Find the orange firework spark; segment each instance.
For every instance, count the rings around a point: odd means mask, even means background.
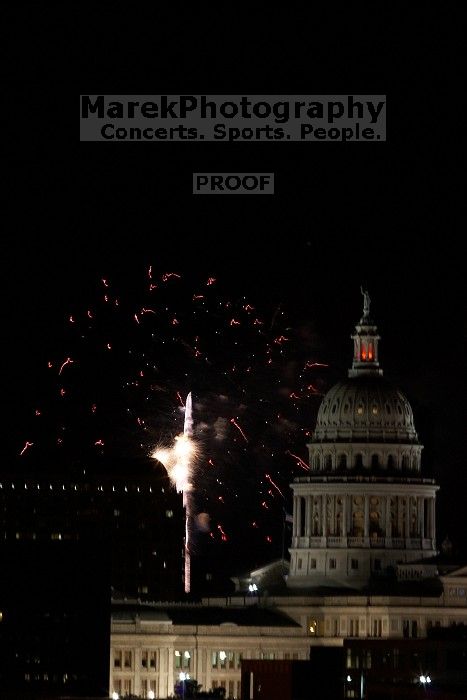
[[[288,454],[292,457],[297,460],[297,466],[299,466],[303,469],[307,471],[311,470],[310,469],[308,465],[298,456],[293,453],[289,450],[288,451],[287,449],[286,454]]]
[[[26,452],[28,448],[32,447],[34,443],[26,441],[24,446],[20,453],[20,457],[21,456]]]
[[[65,366],[69,364],[73,364],[74,361],[69,357],[68,356],[64,362],[63,362],[61,366],[58,374],[61,375],[63,370]]]
[[[228,538],[221,525],[219,524],[217,527],[221,534],[221,538],[224,542],[228,540]]]
[[[171,277],[179,278],[182,276],[176,273],[164,273],[162,276],[162,280],[163,282],[167,282]]]
[[[265,474],[265,477],[278,492],[282,497],[283,498],[285,498],[284,495],[280,489],[277,485],[272,479],[269,474]]]
[[[242,429],[238,424],[234,418],[231,418],[230,421],[239,431],[246,442],[248,442],[248,439]]]

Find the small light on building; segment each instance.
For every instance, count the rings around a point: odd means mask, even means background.
[[[150,690],[148,692],[148,700],[153,700],[155,699],[155,695],[154,691]]]
[[[175,649],[175,653],[174,651],[176,657],[180,657],[181,656],[180,651],[176,650]]]
[[[184,657],[187,659],[189,659],[191,656],[189,651],[185,651],[184,653]]]
[[[254,592],[258,591],[258,588],[256,584],[254,582],[253,584],[249,584],[248,588],[249,592]]]
[[[117,692],[113,692],[112,695],[112,700],[119,700],[119,694]]]
[[[219,657],[221,661],[223,661],[225,660],[227,656],[226,652],[222,650],[222,651],[219,652]]]
[[[351,676],[349,675],[347,675],[346,680],[347,682],[351,682],[352,680]]]

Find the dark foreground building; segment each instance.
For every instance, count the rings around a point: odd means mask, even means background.
[[[413,698],[433,698],[445,700],[467,697],[467,628],[461,625],[447,629],[433,629],[426,639],[378,640],[345,640],[343,649],[346,673],[344,698],[356,698],[360,700],[409,700]]]
[[[0,696],[4,697],[7,691],[16,693],[15,698],[72,696],[109,697],[110,601],[113,590],[120,595],[171,597],[183,591],[183,512],[181,499],[166,479],[153,475],[82,476],[71,479],[53,475],[2,474],[0,480]]]
[[[342,696],[342,649],[321,648],[313,650],[309,661],[282,660],[278,661],[256,660],[242,660],[241,687],[241,700],[256,700],[260,698],[270,700],[308,700],[312,698],[320,698],[320,700],[335,700]]]
[[[109,592],[110,584],[108,556],[102,546],[56,539],[51,542],[34,542],[22,541],[2,544],[0,548],[1,564],[0,593],[0,697],[21,700],[29,698],[82,697],[108,697],[109,639]]]

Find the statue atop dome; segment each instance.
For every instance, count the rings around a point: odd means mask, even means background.
[[[364,299],[363,318],[368,318],[370,313],[370,306],[371,300],[368,291],[363,289],[363,286],[361,286],[360,289]]]

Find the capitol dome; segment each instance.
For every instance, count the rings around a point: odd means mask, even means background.
[[[319,409],[313,441],[333,441],[337,440],[383,442],[418,442],[411,407],[405,396],[380,376],[370,376],[364,375],[350,378],[333,386],[325,396]]]
[[[410,404],[404,394],[385,379],[378,358],[378,343],[380,339],[376,326],[369,313],[369,298],[366,297],[363,315],[356,327],[352,338],[354,342],[354,353],[352,367],[348,373],[348,379],[337,384],[328,391],[319,408],[316,426],[311,442],[308,446],[310,469],[323,471],[348,470],[404,470],[419,471],[422,447],[419,442]]]
[[[316,427],[308,447],[309,455],[309,472],[294,478],[292,486],[294,497],[290,572],[286,582],[290,588],[341,587],[361,588],[382,576],[390,578],[400,562],[413,562],[434,556],[436,552],[435,529],[435,501],[437,486],[432,479],[425,479],[421,473],[421,455],[423,447],[418,440],[411,407],[403,393],[386,381],[378,359],[379,334],[369,312],[370,300],[368,292],[361,289],[364,299],[363,313],[352,337],[354,348],[352,365],[347,379],[333,386],[324,397],[318,412]]]

